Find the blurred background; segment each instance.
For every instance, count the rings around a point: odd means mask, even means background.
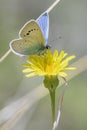
[[[49,41],[49,45],[51,45],[52,49],[53,50],[58,49],[59,51],[63,49],[70,55],[76,55],[76,59],[74,61],[79,59],[83,56],[87,55],[87,0],[61,0],[59,4],[50,12],[49,16],[50,22]],[[18,37],[18,33],[22,26],[28,21],[33,18],[33,19],[37,19],[41,13],[42,13],[55,1],[53,0],[0,0],[0,57],[2,57],[5,52],[9,49],[9,42],[14,39]],[[12,53],[1,63],[0,64],[0,108],[1,110],[6,106],[19,99],[41,84],[43,79],[39,77],[34,77],[29,79],[25,77],[21,70],[23,69],[22,65],[26,60],[17,56]],[[86,71],[75,77],[70,81],[69,82],[69,86],[65,94],[64,99],[61,117],[59,126],[59,130],[87,130],[87,69]],[[14,127],[12,130],[35,130],[33,129],[40,130],[47,130],[51,128],[51,115],[50,100],[49,95],[40,100],[42,101],[37,104],[33,105],[31,117],[29,111],[28,111]],[[58,101],[58,99],[59,93],[61,88],[57,90],[56,97],[56,101]]]

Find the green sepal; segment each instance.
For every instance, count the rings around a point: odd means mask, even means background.
[[[56,76],[45,76],[44,81],[43,82],[45,87],[52,91],[56,89],[59,83],[58,77]]]

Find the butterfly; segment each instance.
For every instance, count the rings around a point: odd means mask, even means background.
[[[41,15],[40,16],[37,20],[31,20],[25,24],[19,32],[19,38],[17,39],[12,40],[10,43],[10,47],[13,53],[18,54],[16,55],[23,56],[37,54],[41,52],[47,48],[49,47],[48,44],[49,27],[49,16],[47,12],[46,12]]]

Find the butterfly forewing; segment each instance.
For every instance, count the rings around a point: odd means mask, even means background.
[[[21,30],[19,34],[19,37],[21,38],[12,41],[10,44],[10,46],[12,50],[15,54],[22,55],[28,55],[37,53],[39,50],[45,47],[45,41],[43,35],[39,26],[36,22],[35,20],[31,20],[31,21],[24,25],[24,26]]]
[[[44,38],[46,42],[46,44],[48,44],[48,40],[49,30],[49,14],[46,12],[44,12],[44,13],[40,15],[40,17],[36,20],[40,27],[44,36]]]
[[[44,44],[45,40],[44,42],[44,38],[41,30],[39,26],[36,22],[35,20],[32,20],[30,21],[24,25],[19,34],[21,38],[28,39],[32,38],[32,37],[36,40],[36,39],[40,41],[39,45],[40,44]],[[37,41],[34,42],[36,43]]]

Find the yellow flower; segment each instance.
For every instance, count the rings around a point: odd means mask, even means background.
[[[51,99],[52,116],[52,126],[53,126],[55,119],[55,93],[56,89],[59,84],[59,81],[58,76],[60,76],[64,78],[67,76],[66,70],[72,70],[76,68],[72,67],[68,67],[69,65],[69,61],[73,59],[74,58],[75,58],[74,54],[73,56],[66,57],[67,55],[68,54],[63,51],[61,51],[59,55],[57,50],[52,53],[48,48],[47,52],[41,55],[35,55],[29,56],[27,63],[22,66],[26,67],[23,71],[25,74],[26,72],[26,77],[31,77],[36,75],[43,76],[44,76],[44,80],[43,81],[44,87],[46,87],[49,91]]]
[[[26,72],[26,77],[30,77],[38,75],[39,76],[60,76],[65,78],[67,75],[66,70],[72,70],[76,68],[72,67],[68,67],[69,63],[69,61],[73,59],[74,58],[76,57],[73,55],[66,58],[67,55],[68,54],[63,51],[60,52],[60,55],[56,49],[53,54],[48,48],[48,50],[45,54],[41,55],[35,55],[29,56],[28,60],[26,64],[23,64],[24,67],[26,67],[23,71],[25,74]]]

